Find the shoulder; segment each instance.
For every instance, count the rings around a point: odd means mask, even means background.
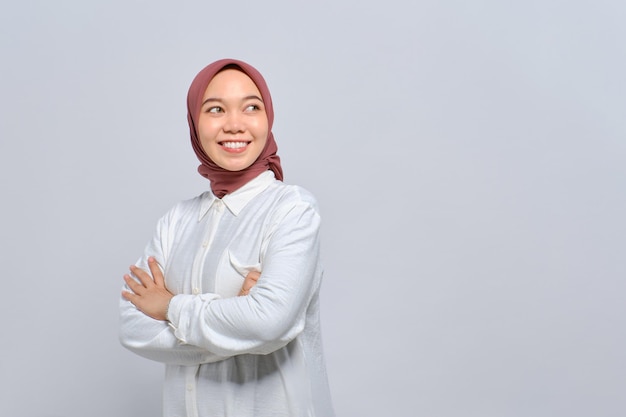
[[[311,192],[301,186],[286,184],[279,181],[275,181],[266,189],[264,198],[265,202],[260,210],[265,213],[265,223],[268,227],[268,230],[274,231],[280,229],[294,230],[309,227],[318,228],[321,221],[321,217],[317,200]]]
[[[308,206],[318,213],[319,209],[316,197],[309,191],[301,186],[287,184],[276,180],[268,188],[268,192],[272,193],[277,205],[282,207],[289,206]]]

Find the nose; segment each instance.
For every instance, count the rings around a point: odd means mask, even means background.
[[[226,119],[223,128],[224,131],[230,133],[239,133],[245,131],[245,126],[242,119],[242,115],[237,112],[231,112],[226,115]]]

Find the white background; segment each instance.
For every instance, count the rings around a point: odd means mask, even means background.
[[[159,217],[179,200],[204,192],[208,183],[196,173],[197,161],[189,143],[185,104],[186,89],[197,71],[213,60],[229,56],[250,62],[265,75],[275,101],[275,133],[287,182],[301,185],[315,193],[322,207],[326,272],[323,290],[323,331],[331,385],[338,417],[626,416],[626,76],[626,4],[622,1],[346,1],[119,1],[4,1],[0,7],[0,250],[2,278],[0,306],[0,417],[140,417],[160,414],[162,367],[123,350],[117,340],[117,305],[123,274],[141,253]]]

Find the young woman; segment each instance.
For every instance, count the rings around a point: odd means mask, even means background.
[[[253,416],[258,417],[333,417],[333,413],[322,350],[319,316],[319,293],[322,276],[319,254],[320,218],[315,198],[302,188],[284,184],[276,144],[272,135],[273,111],[270,93],[262,76],[256,69],[241,61],[226,59],[209,64],[194,78],[188,93],[187,107],[192,146],[200,161],[199,173],[209,179],[211,191],[178,204],[159,220],[156,231],[143,256],[124,278],[126,283],[120,305],[121,324],[120,339],[125,347],[142,356],[166,364],[163,407],[165,417]]]

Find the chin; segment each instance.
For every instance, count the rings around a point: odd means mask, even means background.
[[[220,164],[220,166],[224,169],[228,171],[234,172],[238,172],[243,170],[247,168],[253,164]]]

